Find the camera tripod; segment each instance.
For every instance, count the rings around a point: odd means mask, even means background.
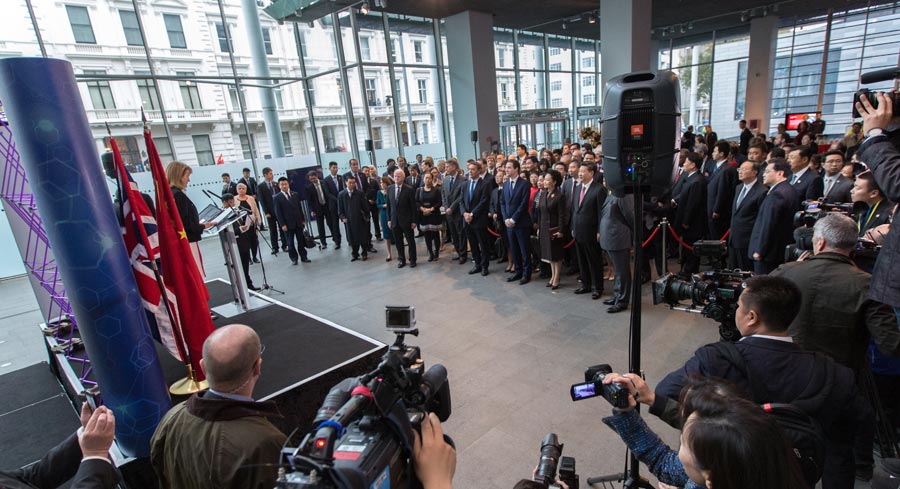
[[[266,271],[265,266],[262,259],[262,254],[259,249],[259,246],[257,246],[257,252],[260,256],[260,262],[263,280],[259,293],[265,293],[274,292],[283,295],[286,293],[272,286],[268,283]],[[272,248],[271,243],[265,237],[263,233],[259,232],[258,227],[256,230],[258,238],[262,239],[270,248]]]
[[[632,303],[629,334],[629,372],[643,376],[641,370],[641,306],[642,294],[641,265],[643,258],[643,225],[633,225],[634,265],[632,269],[632,282],[631,299]],[[587,485],[602,484],[603,487],[613,487],[614,483],[623,482],[623,489],[654,489],[647,479],[641,477],[639,470],[640,463],[634,453],[629,451],[626,460],[625,470],[620,473],[588,478]],[[651,170],[649,166],[641,165],[642,161],[638,160],[630,165],[631,184],[627,187],[633,191],[634,199],[634,206],[633,223],[642,223],[643,215],[643,200],[647,174]],[[640,412],[640,403],[634,409]]]

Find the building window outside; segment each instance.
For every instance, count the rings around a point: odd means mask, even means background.
[[[209,136],[204,134],[205,135],[195,135],[192,137],[196,155],[200,166],[206,166],[215,165],[215,156],[214,156],[210,141]]]
[[[582,98],[582,105],[585,106],[594,106],[595,104],[595,94],[591,93],[592,94],[584,94]]]
[[[83,6],[66,5],[66,10],[76,43],[83,44],[96,44],[96,39],[93,31],[89,14],[87,8]]]
[[[362,60],[367,61],[371,60],[371,54],[370,41],[369,37],[360,36],[359,39],[361,55]]]
[[[393,63],[398,63],[399,57],[400,44],[397,38],[392,38],[391,43],[391,57]]]
[[[163,18],[167,33],[169,42],[171,48],[186,49],[187,47],[182,24],[180,16],[171,14],[163,14]]]
[[[563,105],[562,98],[554,98],[552,99],[551,100],[551,107],[556,108],[562,107]]]
[[[336,126],[323,126],[322,129],[323,141],[325,148],[325,153],[331,152],[335,152],[340,151],[340,148],[336,146]]]
[[[307,83],[308,94],[309,96],[310,109],[316,106],[316,97],[315,84],[316,86],[315,80],[309,80]]]
[[[561,71],[562,64],[560,63],[554,63],[550,64],[550,71]]]
[[[748,61],[740,61],[737,67],[736,88],[735,93],[736,93],[734,113],[734,120],[740,120],[744,118],[746,95],[747,75]]]
[[[224,53],[228,53],[233,51],[233,41],[230,46],[226,37],[224,24],[220,23],[216,23],[215,25],[219,46],[220,52]]]
[[[428,123],[423,121],[420,125],[419,135],[421,139],[421,144],[429,144],[429,138]]]
[[[140,30],[137,17],[135,11],[125,10],[119,10],[119,15],[123,28],[127,45],[132,46],[143,46],[143,41]]]
[[[505,67],[505,49],[500,47],[497,51],[497,63],[498,67]]]
[[[423,104],[427,104],[427,80],[419,79],[417,81],[418,91],[418,95],[419,103]]]
[[[372,78],[365,79],[366,95],[367,102],[369,106],[377,106],[377,102],[376,79]]]
[[[202,105],[198,87],[195,82],[184,80],[179,81],[179,86],[185,109],[202,109]],[[182,77],[190,77],[194,75],[192,72],[176,72],[176,75]]]
[[[585,87],[593,87],[594,85],[594,76],[592,75],[586,75],[582,77],[582,86]]]
[[[235,85],[228,85],[228,91],[232,109],[236,111],[240,110],[240,102],[238,97],[238,93]]]
[[[243,159],[248,160],[252,159],[256,154],[256,144],[255,135],[251,134],[249,140],[245,134],[240,134],[239,138],[241,146]]]
[[[562,82],[558,80],[556,81],[551,82],[551,91],[558,91],[562,90]]]
[[[270,28],[262,28],[262,35],[264,44],[264,48],[266,55],[273,55],[273,49]]]
[[[114,99],[111,90],[110,85],[108,81],[92,81],[86,83],[94,110],[103,109],[112,109],[116,108]],[[84,70],[84,75],[105,75],[107,72],[100,70]]]
[[[284,150],[286,156],[293,156],[293,151],[291,143],[290,135],[289,131],[282,131],[282,135]]]
[[[414,53],[414,59],[415,63],[423,63],[424,61],[423,49],[424,43],[423,41],[413,41]]]
[[[158,154],[163,165],[167,165],[171,161],[175,159],[171,144],[167,137],[159,137],[157,138],[153,138],[154,143],[156,147]]]
[[[591,57],[586,57],[582,58],[582,68],[591,69],[595,68],[594,67],[594,59],[591,55]]]
[[[148,79],[141,79],[136,80],[142,105],[146,110],[156,110],[160,108],[160,103],[156,93],[154,80]],[[151,74],[149,72],[137,71],[134,74],[144,76]]]
[[[560,48],[556,47],[551,47],[553,48],[549,48],[549,55],[551,56],[555,56],[560,55],[561,51]]]
[[[379,127],[372,127],[372,134],[373,146],[375,150],[382,149],[383,145],[382,134],[382,129]]]
[[[500,86],[500,103],[504,105],[508,103],[508,84],[506,83],[501,83]]]
[[[273,87],[273,92],[275,97],[277,110],[284,110],[283,87],[279,86],[280,87]]]

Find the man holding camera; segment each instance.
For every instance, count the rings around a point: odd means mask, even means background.
[[[857,230],[859,238],[866,237],[867,233],[882,225],[890,223],[891,219],[892,205],[886,201],[871,172],[864,172],[857,176],[852,188],[851,195],[853,204],[858,205]]]
[[[863,116],[863,130],[866,137],[857,151],[858,159],[868,165],[879,187],[884,193],[885,197],[894,202],[900,202],[900,130],[900,113],[895,117],[893,113],[893,99],[897,94],[876,93],[877,108],[870,103],[867,97],[861,97],[855,108]],[[900,262],[900,220],[892,220],[890,229],[876,263],[869,295],[871,299],[891,305],[900,323],[900,276],[895,271]]]

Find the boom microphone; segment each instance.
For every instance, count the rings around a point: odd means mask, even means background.
[[[900,78],[900,67],[899,67],[876,70],[861,74],[860,79],[860,83],[865,85],[879,82],[892,80],[896,78]]]

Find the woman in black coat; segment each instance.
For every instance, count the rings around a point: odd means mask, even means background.
[[[561,174],[555,170],[550,170],[543,177],[544,192],[538,202],[539,226],[539,236],[541,252],[541,260],[550,264],[551,272],[551,278],[547,285],[555,290],[559,287],[559,283],[564,255],[565,231],[568,227],[569,218],[566,203],[561,194],[560,187],[562,180]]]

